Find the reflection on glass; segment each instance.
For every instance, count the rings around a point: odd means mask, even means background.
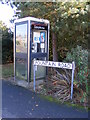
[[[27,24],[23,24],[21,25],[17,25],[16,28],[16,44],[17,48],[16,46],[16,52],[21,53],[27,53]]]
[[[27,79],[27,24],[19,24],[21,25],[16,25],[16,77],[23,79]]]

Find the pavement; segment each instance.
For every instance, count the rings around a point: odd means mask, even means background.
[[[15,85],[14,86],[11,82],[3,80],[2,83],[2,118],[82,118],[80,119],[85,118],[85,120],[87,120],[88,116],[88,112],[87,111],[83,109],[83,110],[61,104],[55,103],[56,102],[51,102],[43,98],[39,95],[29,90],[19,86]]]

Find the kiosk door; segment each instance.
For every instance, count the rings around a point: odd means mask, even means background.
[[[44,62],[47,58],[47,31],[43,30],[33,30],[32,35],[33,35],[32,40],[32,68],[33,66],[33,60],[36,60],[34,59],[39,60],[44,60]],[[45,78],[46,74],[46,67],[41,66],[37,66],[36,75],[36,79]],[[33,67],[31,70],[32,75],[31,76],[31,80],[33,77]]]

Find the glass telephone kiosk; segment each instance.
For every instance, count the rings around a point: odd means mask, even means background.
[[[21,19],[15,20],[15,24],[14,41],[14,75],[15,79],[19,79],[28,81],[29,82],[33,80],[33,61],[36,60],[48,60],[49,58],[49,21],[44,19],[40,19],[32,17],[26,17]],[[46,68],[41,66],[37,66],[36,76],[36,80],[44,78],[46,75]]]

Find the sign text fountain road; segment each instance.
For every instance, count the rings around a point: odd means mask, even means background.
[[[72,63],[68,63],[60,62],[46,61],[35,60],[34,63],[34,65],[38,66],[37,65],[41,66],[52,67],[63,68],[68,69],[72,69]]]
[[[72,71],[72,75],[71,88],[71,98],[72,100],[73,92],[73,81],[74,77],[75,63],[74,62],[70,63],[58,62],[48,61],[34,60],[34,64],[33,62],[34,68],[34,92],[35,90],[35,71],[37,70],[36,67],[36,66],[40,65],[39,66],[54,67],[66,69],[71,69]]]

